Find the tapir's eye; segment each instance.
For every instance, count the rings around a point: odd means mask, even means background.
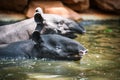
[[[59,22],[54,22],[55,24],[59,24]]]

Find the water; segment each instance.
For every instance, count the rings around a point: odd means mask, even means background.
[[[0,61],[0,80],[120,80],[120,23],[116,22],[112,22],[114,23],[104,24],[99,24],[85,25],[87,32],[85,35],[78,35],[78,39],[77,37],[76,40],[83,44],[89,50],[87,55],[84,56],[81,61],[57,61],[39,60],[35,59],[23,60],[10,60],[4,59]]]

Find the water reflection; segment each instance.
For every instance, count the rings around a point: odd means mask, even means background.
[[[85,45],[85,47],[89,50],[87,55],[85,55],[81,61],[54,61],[31,59],[33,60],[1,60],[0,63],[0,80],[119,80],[120,78],[120,63],[119,65],[120,59],[120,39],[120,24],[118,23],[113,23],[111,24],[106,24],[98,25],[100,24],[94,25],[86,26],[87,32],[85,35],[78,35],[78,37],[76,40],[80,41],[81,43]]]

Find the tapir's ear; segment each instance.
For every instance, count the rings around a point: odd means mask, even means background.
[[[39,12],[39,13],[43,14],[43,10],[39,7],[38,6],[35,10],[35,12]]]
[[[43,23],[43,19],[44,20],[42,15],[43,14],[39,12],[35,12],[34,16],[34,20],[37,24],[42,23]]]
[[[32,35],[32,40],[35,41],[36,44],[41,44],[42,41],[43,43],[43,41],[40,35],[39,31],[34,31]]]

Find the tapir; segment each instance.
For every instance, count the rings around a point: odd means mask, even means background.
[[[51,29],[51,31],[47,31],[47,30],[42,33],[48,33],[48,34],[52,32],[55,33],[63,35],[67,33],[76,33],[83,34],[87,31],[85,31],[84,27],[81,26],[77,24],[77,23],[70,19],[64,18],[64,19],[63,21],[63,17],[53,14],[48,14],[44,15],[42,10],[40,7],[36,8],[35,12],[36,10],[36,12],[34,16],[34,19],[37,24],[40,24],[41,22],[47,24],[43,27],[45,27],[45,29]],[[53,15],[54,19],[50,18],[46,20],[45,17],[46,16],[51,16],[52,17]],[[48,23],[52,25],[57,25],[55,26],[49,27],[49,25],[47,25]],[[39,29],[43,29],[38,26],[36,27],[37,31]],[[49,22],[53,21],[55,24]],[[54,17],[55,16],[57,17]]]
[[[81,59],[83,56],[83,55],[87,53],[87,49],[82,45],[78,42],[66,37],[56,34],[51,34],[39,35],[41,34],[37,31],[34,31],[32,35],[32,39],[28,40],[14,42],[9,44],[1,44],[0,47],[0,56],[1,60],[3,58],[18,59],[16,58],[20,59],[24,58],[25,59],[37,58],[38,59],[44,58],[56,60],[72,60],[76,61]]]
[[[85,33],[85,32],[84,28],[78,26],[73,22],[70,20],[69,19],[69,23],[62,20],[59,20],[57,18],[57,14],[56,16],[56,20],[57,20],[59,21],[55,22],[53,19],[52,21],[54,21],[54,23],[57,23],[55,24],[50,23],[50,20],[46,21],[46,19],[44,19],[44,16],[42,11],[41,8],[36,8],[36,12],[34,16],[34,21],[35,21],[37,25],[35,30],[37,30],[41,32],[43,33],[41,34],[57,34],[65,36],[71,38],[76,38],[77,36],[73,33],[77,33],[81,34]],[[72,23],[75,25],[76,25],[76,27],[74,26],[69,25]],[[50,26],[47,24],[56,25],[54,26]],[[80,31],[83,30],[82,32]]]
[[[36,28],[36,23],[34,19],[38,19],[38,21],[40,20],[38,15],[38,18],[34,18],[36,15],[34,17],[29,19],[23,20],[22,21],[7,25],[0,26],[0,44],[5,44],[14,42],[24,40],[30,39],[31,37],[31,35]],[[85,33],[86,30],[85,30],[83,26],[78,25],[75,21],[68,19],[65,18],[58,15],[52,14],[42,14],[42,16],[46,22],[46,25],[48,26],[44,27],[44,32],[42,33],[49,34],[53,29],[55,30],[59,30],[55,32],[57,33],[55,34],[59,34],[60,32],[60,34],[65,36],[72,37],[69,35],[72,35],[73,36],[72,39],[73,37],[74,39],[74,35],[71,34],[76,33],[82,34]],[[59,29],[59,26],[57,25],[61,24],[62,21],[62,24]],[[67,30],[65,29],[66,27],[67,25]],[[62,33],[67,33],[65,34]]]

